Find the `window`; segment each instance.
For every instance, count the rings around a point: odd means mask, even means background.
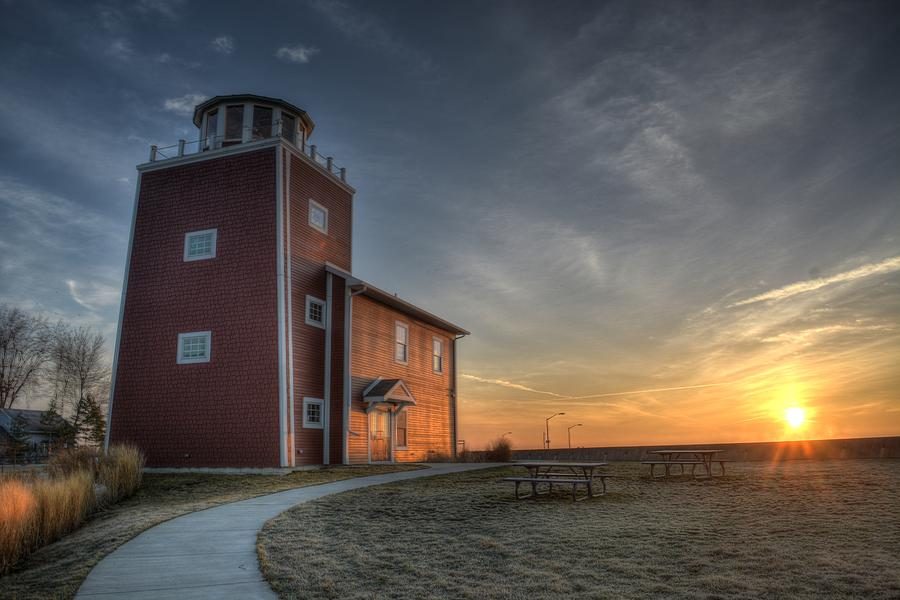
[[[409,329],[407,324],[399,322],[395,322],[395,361],[399,363],[406,364],[408,363],[408,349]]]
[[[212,146],[217,135],[218,117],[218,110],[213,110],[207,114],[206,143],[207,147]]]
[[[225,136],[225,142],[238,143],[242,141],[243,127],[243,121],[244,105],[232,105],[226,107]]]
[[[303,398],[303,427],[308,428],[323,429],[323,408],[324,402],[322,399],[308,398]]]
[[[406,448],[408,444],[408,425],[407,410],[405,408],[396,413],[396,446],[402,448]]]
[[[183,258],[184,261],[193,261],[214,258],[216,254],[217,229],[210,229],[200,231],[190,232],[185,235],[184,251]]]
[[[178,347],[177,364],[185,364],[209,362],[211,354],[211,331],[184,333],[178,335]]]
[[[308,324],[325,329],[325,319],[326,303],[320,299],[307,295],[306,298],[306,315],[305,322]]]
[[[252,138],[254,140],[267,138],[272,135],[272,127],[273,109],[268,107],[258,106],[254,106],[253,111]]]
[[[295,143],[296,135],[296,122],[294,116],[282,112],[281,115],[282,122],[281,132],[281,136],[292,143]]]
[[[328,209],[311,199],[309,201],[309,225],[314,228],[325,234],[328,232]]]
[[[443,373],[444,354],[443,351],[444,344],[442,339],[435,337],[433,340],[433,371],[436,373]]]

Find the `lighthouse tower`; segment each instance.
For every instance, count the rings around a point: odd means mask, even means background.
[[[116,345],[107,443],[133,443],[143,450],[151,467],[291,467],[305,465],[422,460],[436,453],[453,455],[456,443],[455,341],[467,331],[352,276],[352,221],[354,190],[347,182],[346,172],[309,142],[315,125],[307,112],[284,100],[245,94],[214,97],[197,106],[192,120],[200,132],[198,141],[151,149],[150,162],[140,165]]]

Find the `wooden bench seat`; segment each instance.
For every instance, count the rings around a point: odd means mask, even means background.
[[[503,481],[515,482],[515,496],[517,500],[551,494],[554,484],[561,485],[572,485],[572,501],[580,501],[592,497],[600,496],[606,494],[606,479],[613,476],[605,474],[596,474],[589,478],[572,477],[561,474],[547,473],[537,477],[505,477]],[[530,484],[532,489],[530,494],[519,495],[519,486],[524,483]],[[593,490],[595,480],[599,480],[601,491],[595,494]],[[586,494],[579,497],[576,490],[580,486],[585,486]],[[547,491],[539,491],[540,484],[547,484]]]

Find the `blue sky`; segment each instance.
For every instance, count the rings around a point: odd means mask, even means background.
[[[521,446],[539,445],[544,415],[566,410],[559,423],[584,422],[581,443],[640,443],[648,440],[711,441],[888,434],[900,432],[900,101],[900,12],[894,2],[443,2],[284,2],[240,3],[149,0],[95,3],[0,0],[0,300],[99,328],[113,340],[137,165],[147,159],[149,144],[197,138],[189,110],[205,96],[243,92],[282,97],[306,109],[318,124],[312,141],[346,167],[357,192],[353,269],[361,276],[474,331],[462,344],[463,434],[476,444],[507,430]],[[804,406],[810,417],[804,432],[785,432],[778,414],[788,405]]]

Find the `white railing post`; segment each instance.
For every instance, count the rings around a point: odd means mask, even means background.
[[[310,145],[310,155],[315,161],[317,153],[316,146],[317,145]]]
[[[157,153],[157,149],[158,151],[157,145],[151,145],[150,150],[150,154],[149,161],[153,163],[156,159]]]
[[[184,156],[184,153],[186,141],[182,139],[178,139],[178,157],[180,157]]]
[[[346,168],[342,167],[341,169],[340,167],[340,177],[341,181],[346,182]]]
[[[332,172],[333,162],[333,157],[329,156],[327,157],[326,158],[326,167],[330,174]]]

